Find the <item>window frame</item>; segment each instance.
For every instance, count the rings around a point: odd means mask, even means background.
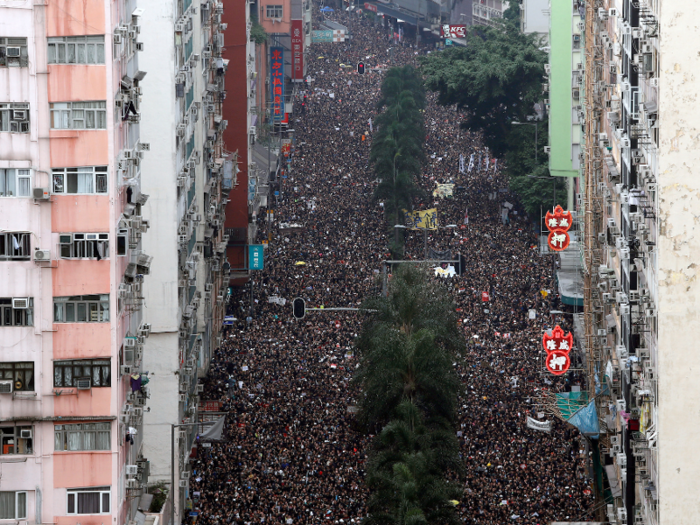
[[[4,361],[0,363],[0,380],[13,380],[13,391],[27,392],[31,392],[35,391],[35,367],[33,361]],[[31,369],[31,377],[30,381],[26,381],[26,371]],[[22,381],[23,387],[19,389],[15,388],[17,381]],[[9,370],[10,374],[10,377],[4,377]],[[31,364],[31,368],[26,366],[16,366],[19,365],[26,365]]]
[[[28,168],[0,168],[0,198],[25,198],[32,197],[32,170]],[[6,189],[9,187],[8,183],[10,175],[12,178],[12,190]],[[27,193],[19,193],[23,185]],[[14,194],[7,195],[10,191]]]
[[[73,452],[90,451],[107,452],[111,451],[111,422],[90,422],[88,423],[78,423],[60,424],[54,425],[54,452]],[[99,441],[98,436],[106,433],[107,448],[98,448]],[[94,448],[86,447],[86,437],[87,433],[94,434],[91,441],[94,443]],[[71,434],[77,433],[78,448],[71,448]],[[82,428],[84,427],[96,427],[94,428]],[[60,442],[60,448],[56,447]]]
[[[75,232],[73,233],[60,233],[58,251],[59,257],[63,259],[93,259],[100,260],[109,258],[109,233],[92,233],[94,232],[82,233]],[[103,254],[99,253],[98,248],[101,244]]]
[[[110,514],[111,504],[111,487],[89,487],[85,488],[67,489],[66,496],[66,515],[87,515]],[[90,493],[99,493],[99,498],[100,512],[96,513],[91,513],[79,512],[79,503],[80,505],[78,494],[87,494]],[[104,509],[104,495],[108,495],[107,502],[107,510]],[[71,496],[73,496],[73,501],[71,505]],[[73,512],[70,511],[72,504]]]
[[[27,517],[28,511],[27,512],[28,504],[28,491],[21,490],[19,491],[0,491],[0,494],[5,493],[14,493],[15,497],[14,506],[14,517],[10,518],[0,517],[1,520],[13,520],[17,521],[22,520],[26,520],[29,518]],[[20,495],[24,496],[24,512],[22,515],[19,511],[20,507],[19,503]],[[0,511],[0,516],[2,516],[2,514]]]
[[[284,15],[284,6],[281,4],[270,4],[265,6],[266,10],[266,19],[282,19]],[[274,14],[275,13],[279,12],[279,16],[271,16],[270,13],[272,9]]]
[[[109,294],[94,294],[90,295],[54,297],[54,318],[53,322],[57,324],[74,323],[101,323],[110,321],[110,299]],[[82,308],[84,315],[81,315]],[[85,320],[77,320],[83,318]]]
[[[31,232],[15,232],[7,231],[5,232],[0,232],[0,261],[12,261],[31,260]],[[15,252],[17,251],[21,251],[22,255],[17,255],[13,253],[8,255],[9,252]],[[15,242],[20,246],[19,250],[13,247]]]
[[[102,100],[94,101],[56,102],[50,104],[50,129],[55,130],[84,130],[88,131],[97,130],[107,130],[107,110],[106,101]],[[92,116],[93,126],[88,126],[90,113]]]
[[[111,358],[93,359],[57,360],[53,362],[53,388],[76,388],[75,382],[80,379],[85,379],[89,378],[91,381],[91,388],[110,388],[112,379],[111,366]],[[95,378],[93,367],[100,367],[100,384],[95,384],[93,380]],[[66,378],[65,370],[71,368],[70,377],[70,384],[66,384]],[[60,384],[57,384],[57,367],[62,370]],[[75,374],[78,367],[82,369],[79,374]],[[86,376],[85,369],[89,367],[90,370]]]
[[[28,67],[28,37],[0,37],[0,67]],[[20,47],[20,57],[8,57],[6,50],[11,47]],[[23,39],[24,43],[16,42]],[[14,40],[15,42],[10,43],[10,40]],[[8,62],[12,59],[12,63]]]
[[[109,192],[109,185],[108,166],[83,166],[79,167],[52,168],[52,193],[62,195],[107,195]],[[93,191],[79,191],[81,184],[85,187],[88,183]],[[89,181],[80,181],[81,176],[86,177]],[[69,180],[75,176],[75,182]],[[74,186],[75,191],[68,191]]]
[[[30,108],[29,103],[20,103],[2,102],[0,105],[0,132],[19,133],[23,134],[30,133]],[[19,118],[15,111],[25,111],[24,118]]]
[[[0,327],[33,327],[33,298],[29,297],[29,307],[25,309],[15,308],[12,305],[12,297],[0,297]],[[25,322],[19,322],[17,321],[23,318]],[[9,323],[7,323],[9,314]]]
[[[47,63],[53,65],[105,65],[106,61],[105,50],[105,35],[84,35],[80,36],[48,37],[47,46]],[[70,46],[73,46],[73,62],[68,59]],[[84,61],[80,61],[80,46],[84,46],[82,53]],[[99,48],[102,47],[101,56],[102,62],[99,62]],[[91,63],[88,59],[91,54],[94,60]],[[63,55],[63,61],[59,61],[61,54]],[[62,45],[63,53],[60,52],[61,48]]]
[[[4,424],[0,424],[0,456],[17,456],[15,455],[28,456],[34,454],[33,443],[34,428],[33,425],[25,425],[13,424],[9,423]],[[21,438],[21,430],[26,430],[28,429],[32,430],[32,438]],[[20,445],[20,441],[24,441],[25,452],[21,453],[17,452],[16,451]],[[12,434],[5,434],[2,429],[8,429],[13,428]],[[13,452],[6,452],[8,446],[13,448]],[[6,439],[11,440],[12,443],[5,444]]]

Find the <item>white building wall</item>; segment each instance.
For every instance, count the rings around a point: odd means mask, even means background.
[[[549,32],[550,17],[549,0],[523,0],[521,7],[521,29],[525,34],[535,33],[547,39]]]
[[[698,104],[700,57],[696,46],[688,45],[691,34],[696,41],[698,36],[697,21],[700,17],[700,4],[692,0],[663,0],[660,4],[660,110],[659,115],[660,131],[658,190],[659,212],[658,259],[658,380],[659,516],[661,525],[697,524],[700,513],[700,475],[700,456],[696,453],[700,422],[696,416],[700,385],[695,370],[698,356],[697,341],[700,331],[700,286],[697,266],[700,260],[700,179],[696,173],[700,162],[700,108]]]

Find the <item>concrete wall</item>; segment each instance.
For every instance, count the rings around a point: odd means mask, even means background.
[[[700,512],[700,498],[696,497],[700,489],[700,457],[696,452],[700,421],[696,416],[700,385],[694,370],[698,355],[697,340],[700,333],[700,288],[697,265],[700,260],[700,227],[697,222],[700,211],[700,180],[696,171],[700,163],[700,107],[698,103],[698,74],[700,63],[697,46],[689,45],[691,35],[697,41],[700,4],[692,0],[663,0],[660,4],[660,64],[659,87],[660,157],[658,185],[659,219],[658,254],[658,345],[658,388],[659,400],[658,423],[660,525],[681,525],[697,523]]]
[[[549,0],[523,0],[521,7],[521,28],[523,32],[527,34],[532,33],[537,33],[547,38],[549,31],[550,18],[549,11]]]

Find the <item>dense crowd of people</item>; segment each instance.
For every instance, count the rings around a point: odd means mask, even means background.
[[[381,203],[372,199],[377,182],[368,159],[382,73],[373,69],[416,63],[417,56],[428,51],[407,41],[397,45],[390,33],[358,14],[334,13],[334,19],[348,26],[353,38],[344,43],[314,44],[308,54],[308,76],[304,113],[295,113],[295,148],[281,185],[273,222],[259,221],[260,239],[272,238],[265,255],[265,269],[254,276],[255,302],[252,316],[249,293],[232,296],[228,311],[241,321],[225,334],[225,341],[214,357],[202,399],[220,400],[228,414],[224,442],[197,451],[189,494],[201,525],[357,523],[366,515],[364,476],[366,448],[372,437],[358,432],[352,421],[357,392],[349,385],[356,363],[352,345],[362,322],[361,313],[341,311],[309,311],[302,321],[292,317],[291,299],[302,296],[308,307],[358,307],[365,298],[381,291],[382,261],[388,258],[387,228]],[[560,379],[545,373],[540,350],[542,331],[552,326],[549,311],[558,306],[553,288],[551,256],[541,256],[532,224],[509,192],[501,169],[481,145],[478,134],[459,128],[460,114],[456,108],[438,106],[430,93],[425,113],[427,162],[419,183],[428,196],[416,207],[437,209],[440,229],[427,232],[428,248],[464,257],[464,274],[441,279],[452,290],[468,346],[465,361],[455,364],[463,381],[457,432],[466,469],[463,498],[457,504],[463,522],[484,525],[535,524],[582,519],[592,504],[583,443],[578,433],[555,420],[551,434],[526,428],[526,416],[538,418],[537,398],[542,389],[568,389],[575,378]],[[406,238],[406,259],[422,260],[426,241],[423,231],[399,230]],[[454,183],[453,197],[432,197],[436,183]],[[362,60],[370,71],[362,76],[340,64],[355,64]],[[280,228],[292,222],[304,228]],[[505,217],[503,203],[513,204]]]

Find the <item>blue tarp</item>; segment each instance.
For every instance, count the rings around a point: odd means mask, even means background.
[[[579,410],[568,419],[568,422],[577,428],[583,434],[594,439],[598,439],[600,430],[598,418],[594,400],[591,400],[586,407]]]

